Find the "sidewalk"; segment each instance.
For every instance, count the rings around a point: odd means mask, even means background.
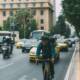
[[[75,47],[75,50],[71,61],[67,71],[67,73],[64,79],[65,80],[80,80],[80,45],[78,41]]]
[[[74,61],[74,65],[72,66],[75,66],[74,71],[76,73],[72,73],[74,74],[72,80],[80,80],[80,43],[77,48],[77,49]]]
[[[80,46],[79,48],[79,52],[77,56],[76,55],[76,59],[77,71],[76,69],[77,75],[76,73],[77,77],[77,80],[80,80]]]

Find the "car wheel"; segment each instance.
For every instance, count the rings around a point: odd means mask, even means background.
[[[64,48],[63,47],[62,52],[68,52],[68,48]]]
[[[65,51],[68,52],[68,48],[67,47]]]
[[[35,63],[35,61],[30,59],[29,62],[31,63]]]
[[[60,57],[60,53],[57,57],[57,61],[59,61]]]
[[[57,63],[55,62],[59,61],[60,57],[60,55],[57,55],[57,56],[54,62]]]
[[[29,62],[32,62],[32,60],[29,60]]]

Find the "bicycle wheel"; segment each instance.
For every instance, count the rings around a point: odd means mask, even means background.
[[[44,80],[49,80],[48,76],[48,72],[46,71],[44,71]]]
[[[52,80],[51,75],[48,71],[45,71],[44,74],[44,80]]]

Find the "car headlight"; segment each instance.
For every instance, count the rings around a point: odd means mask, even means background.
[[[2,47],[2,50],[7,50],[7,48],[6,47]]]
[[[30,54],[36,54],[34,52],[30,52]]]

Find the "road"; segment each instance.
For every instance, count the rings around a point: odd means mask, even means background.
[[[28,58],[28,54],[23,54],[22,55],[21,50],[14,49],[14,53],[11,58],[12,59],[7,60],[3,60],[1,54],[0,57],[0,80],[43,80],[42,72],[41,65],[42,64],[37,65],[33,63],[29,63]],[[69,64],[73,53],[74,51],[74,47],[68,50],[70,51],[68,52],[61,53],[60,57],[60,61],[55,64],[55,76],[53,77],[56,77],[52,80],[64,80],[65,75]]]

